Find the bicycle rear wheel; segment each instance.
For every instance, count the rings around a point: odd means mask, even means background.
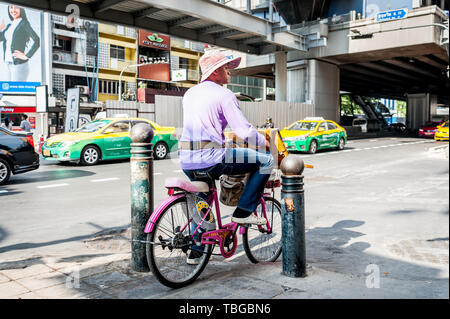
[[[243,244],[246,254],[250,261],[254,263],[265,262],[273,262],[277,260],[281,253],[282,249],[282,228],[281,223],[282,219],[281,212],[281,205],[274,197],[264,197],[266,214],[269,223],[271,227],[271,229],[269,233],[267,225],[259,226],[253,225],[246,228],[243,237]],[[263,208],[261,203],[256,210],[258,216],[263,216]]]
[[[161,283],[171,288],[181,288],[195,281],[202,272],[206,266],[212,253],[212,249],[211,245],[205,245],[200,261],[199,265],[193,265],[187,264],[187,257],[191,250],[192,236],[190,235],[192,229],[189,223],[188,210],[186,198],[182,197],[171,203],[161,214],[159,218],[156,222],[152,232],[148,234],[146,247],[148,263],[152,272]]]

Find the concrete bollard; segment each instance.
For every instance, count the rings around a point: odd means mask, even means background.
[[[141,123],[134,126],[130,132],[130,137],[132,141],[130,162],[131,170],[131,269],[138,272],[150,272],[146,257],[146,235],[144,231],[147,222],[154,207],[153,166],[153,154],[151,141],[152,141],[154,134],[152,127],[148,124]]]
[[[305,215],[303,181],[302,173],[304,169],[304,161],[298,156],[294,155],[290,155],[283,159],[280,167],[282,172],[281,180],[282,190],[281,188],[282,211],[282,243],[283,269],[282,274],[289,277],[306,277],[306,254],[305,231]]]

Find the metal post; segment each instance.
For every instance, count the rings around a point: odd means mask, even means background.
[[[306,277],[306,254],[305,231],[305,215],[303,181],[302,173],[304,169],[304,161],[297,155],[290,155],[283,159],[280,167],[282,172],[281,181],[282,187],[281,191],[282,207],[282,234],[283,268],[282,274],[289,277]]]
[[[130,131],[131,145],[131,157],[130,161],[131,171],[131,262],[131,269],[138,272],[149,272],[149,268],[146,257],[146,244],[145,246],[146,235],[144,231],[146,224],[154,207],[153,166],[153,154],[151,141],[152,141],[154,134],[152,127],[149,124],[141,123],[134,126]]]

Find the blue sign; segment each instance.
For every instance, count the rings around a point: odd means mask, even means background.
[[[4,82],[0,81],[0,92],[3,93],[35,93],[36,91],[36,87],[41,85],[41,83],[39,82]]]
[[[408,10],[406,9],[398,9],[396,10],[387,11],[383,12],[379,12],[377,15],[377,17],[376,21],[379,22],[387,21],[405,18],[407,16]]]

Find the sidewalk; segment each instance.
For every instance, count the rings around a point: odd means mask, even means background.
[[[292,278],[282,275],[282,257],[276,263],[250,264],[240,246],[237,252],[240,257],[231,261],[226,261],[220,256],[214,256],[199,279],[191,285],[182,289],[174,290],[161,285],[150,273],[138,273],[131,270],[129,265],[130,257],[128,241],[129,229],[100,235],[84,242],[85,248],[68,252],[61,256],[33,257],[20,261],[0,262],[0,298],[15,299],[117,299],[239,299],[243,300],[268,299],[321,299],[410,298],[448,298],[448,239],[434,244],[434,250],[447,251],[447,261],[438,260],[431,268],[429,264],[412,264],[404,261],[388,259],[383,256],[371,255],[364,252],[364,247],[356,244],[343,248],[328,240],[331,237],[344,238],[349,235],[347,228],[358,226],[352,220],[328,229],[307,229],[307,245],[308,263],[307,278]],[[376,276],[376,268],[367,268],[366,265],[375,265],[380,268],[378,282]],[[447,268],[447,275],[437,276],[438,271],[445,272]],[[365,269],[357,267],[354,262],[365,265]],[[421,252],[425,257],[428,252]]]

